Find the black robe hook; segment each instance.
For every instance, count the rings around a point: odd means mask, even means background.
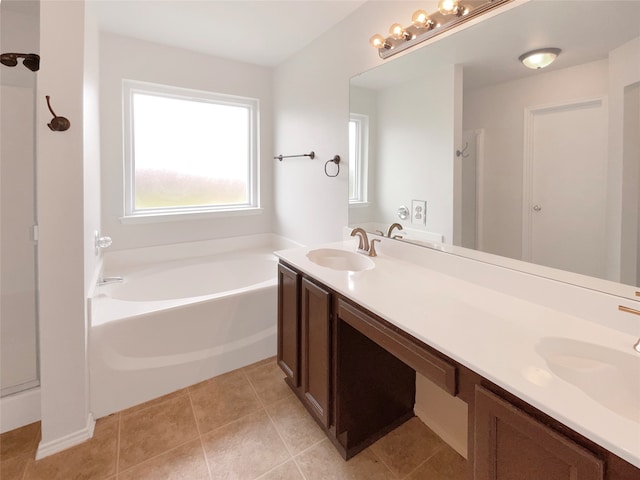
[[[67,131],[70,127],[70,122],[67,118],[56,115],[52,108],[50,104],[50,96],[46,96],[47,105],[53,117],[50,123],[46,125],[53,131]]]

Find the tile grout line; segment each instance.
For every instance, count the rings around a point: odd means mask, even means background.
[[[296,468],[301,476],[303,480],[307,480],[290,449],[287,443],[283,437],[271,415],[268,411],[265,403],[258,393],[255,387],[251,381],[249,377],[244,370],[242,372],[258,399],[261,404],[264,411],[277,434],[284,446],[290,458],[286,461],[293,461]],[[283,399],[272,403],[272,405],[278,403],[287,399]],[[266,475],[269,472],[265,472],[262,476]],[[285,463],[284,461],[282,464],[278,465],[278,467]]]
[[[431,461],[436,455],[446,448],[446,445],[442,445],[431,455],[418,465],[404,477],[403,476],[403,480],[408,478],[420,468],[424,465]]]
[[[400,478],[384,460],[381,456],[377,455],[372,447],[375,445],[375,441],[374,443],[365,449],[369,451],[391,474],[394,478],[399,479],[401,479]]]
[[[199,424],[195,412],[191,395],[191,392],[189,388],[187,388],[187,395],[192,413],[196,426],[199,441],[202,452],[205,462],[209,479],[212,479],[212,473],[208,458],[207,457]]]

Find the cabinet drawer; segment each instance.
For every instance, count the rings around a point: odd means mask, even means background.
[[[455,366],[432,354],[391,329],[375,319],[340,299],[339,298],[337,310],[339,318],[347,323],[364,335],[378,344],[394,355],[419,373],[435,383],[447,392],[455,396],[457,392],[457,371]]]

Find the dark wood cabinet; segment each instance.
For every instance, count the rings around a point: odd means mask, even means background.
[[[280,263],[278,270],[278,363],[286,375],[286,381],[344,458],[350,458],[414,415],[416,372],[468,404],[468,478],[475,480],[640,480],[640,469],[574,431],[468,368],[414,337],[395,325],[379,317],[292,267]]]
[[[477,384],[475,403],[475,431],[474,480],[604,480],[604,462],[590,451],[519,409],[507,401]]]
[[[278,332],[277,363],[287,376],[287,380],[293,388],[297,388],[300,384],[300,324],[299,319],[300,313],[299,304],[301,275],[284,265],[278,264]]]
[[[330,367],[331,297],[328,291],[304,278],[301,285],[302,308],[301,313],[301,383],[302,395],[310,410],[325,427],[329,427],[330,421]]]

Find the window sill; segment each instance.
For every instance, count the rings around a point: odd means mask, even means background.
[[[198,212],[179,212],[171,213],[165,212],[159,213],[130,215],[120,217],[119,220],[122,224],[135,224],[158,223],[215,219],[244,216],[259,215],[263,213],[264,208],[248,208],[246,209],[241,209],[214,211]]]
[[[359,202],[350,202],[349,204],[349,208],[365,208],[371,206],[371,203],[367,201],[362,201],[364,202],[357,201]]]

